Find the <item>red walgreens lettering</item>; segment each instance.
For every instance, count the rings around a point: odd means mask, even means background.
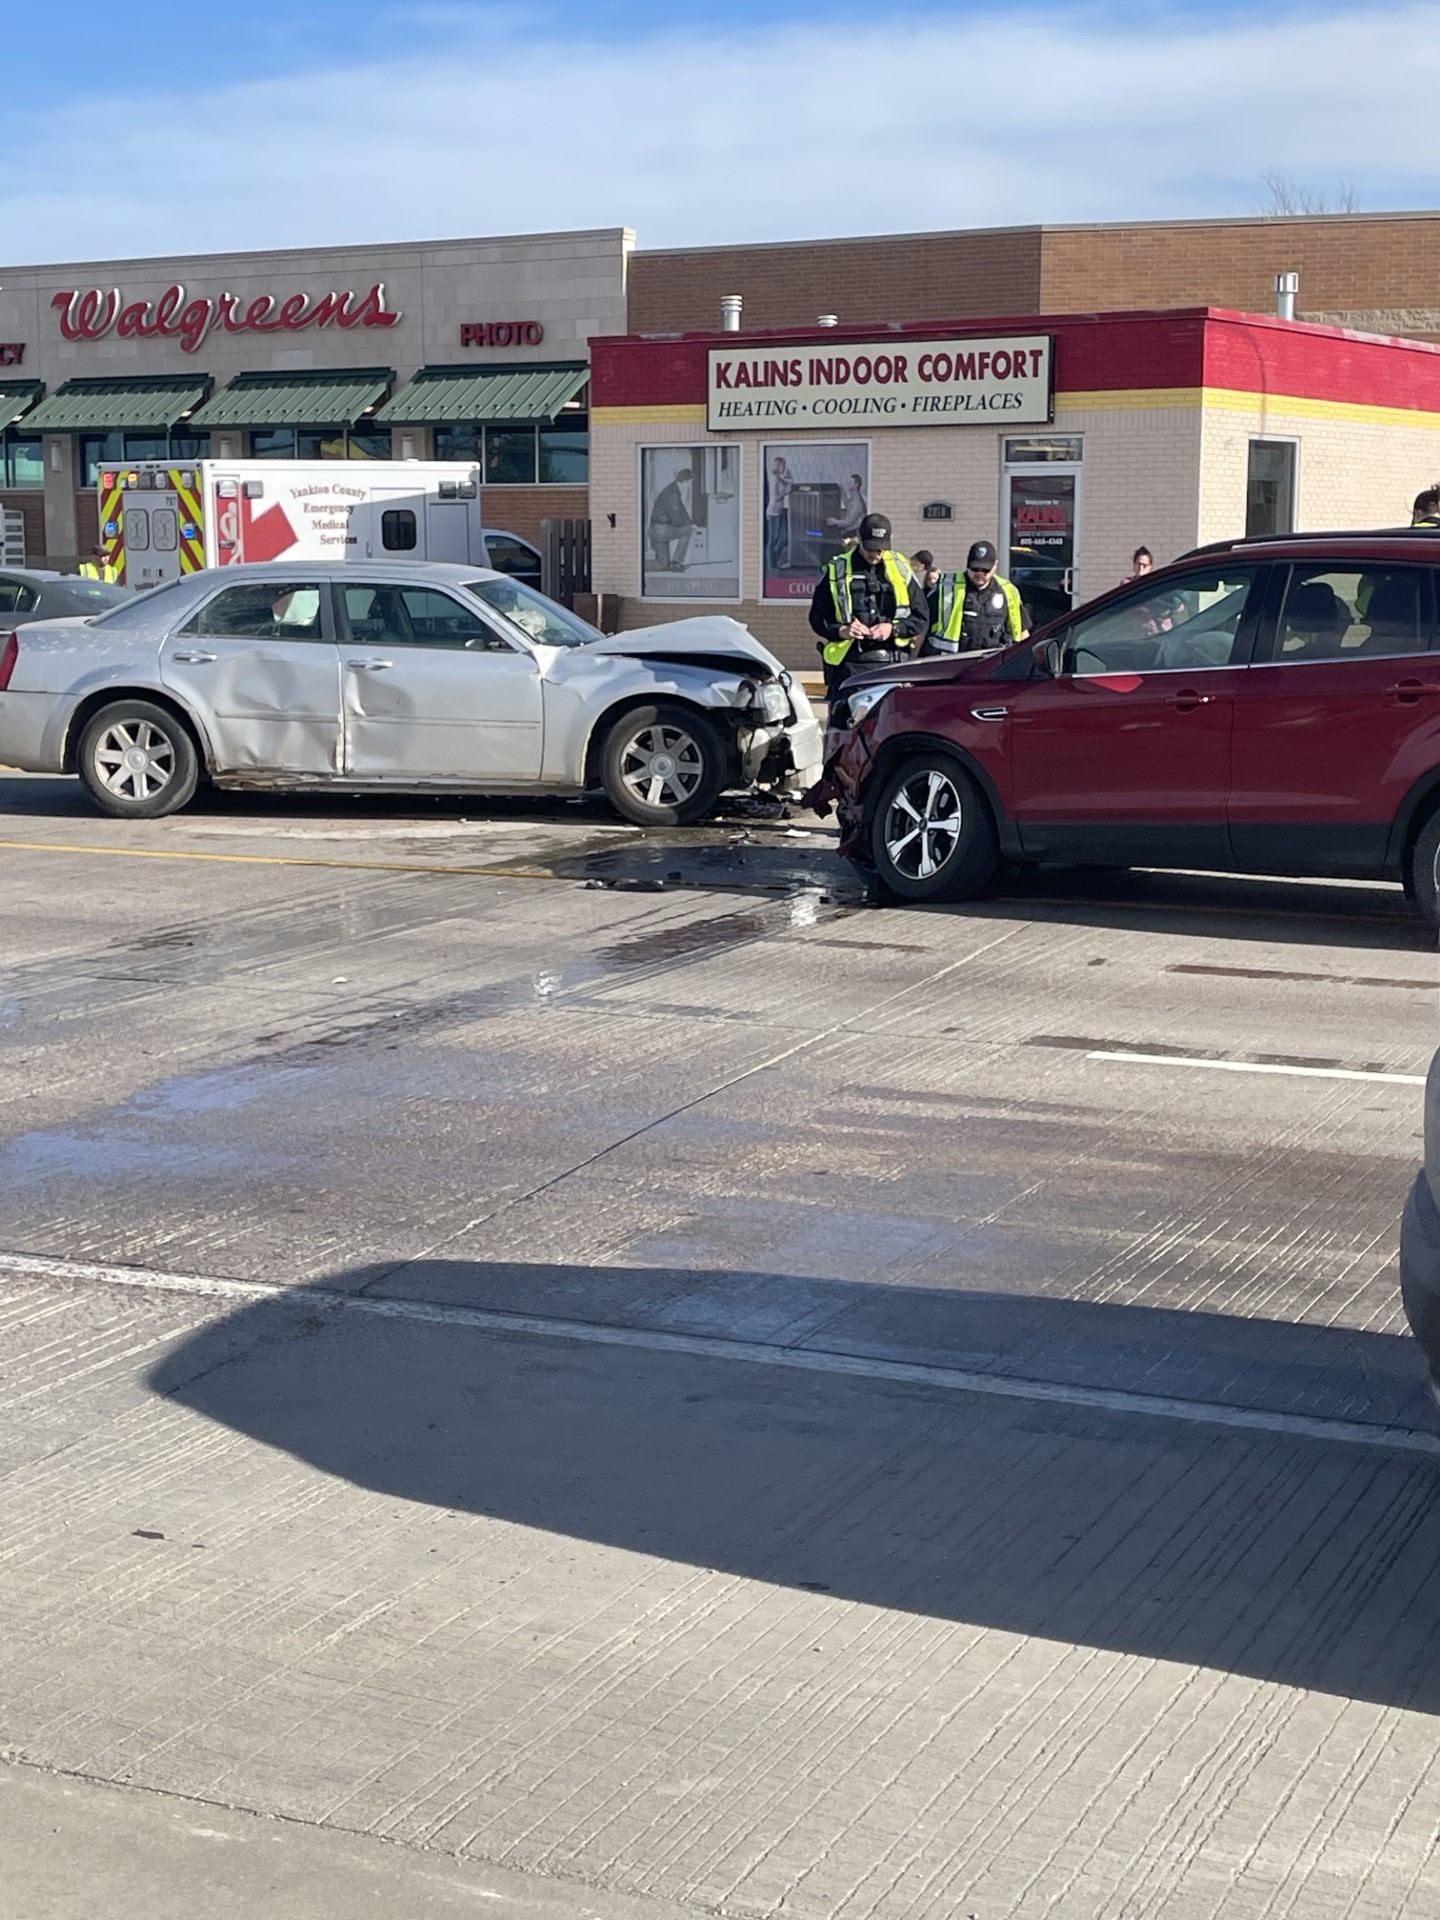
[[[122,308],[119,290],[65,290],[52,297],[62,335],[68,341],[97,341],[113,331],[120,337],[150,338],[157,335],[177,339],[184,352],[196,353],[218,324],[231,333],[297,331],[309,327],[393,327],[403,318],[400,311],[386,308],[384,282],[376,282],[363,294],[331,291],[317,298],[300,292],[280,301],[274,293],[259,294],[245,303],[229,290],[214,298],[199,296],[187,301],[184,287],[177,284],[166,289],[152,310],[145,302],[131,302]]]

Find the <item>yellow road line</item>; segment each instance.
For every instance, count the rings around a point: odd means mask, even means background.
[[[135,849],[115,847],[73,846],[68,844],[0,841],[0,849],[107,856],[199,861],[239,864],[264,864],[349,870],[466,875],[484,877],[517,877],[555,879],[554,871],[545,868],[507,867],[350,860],[317,857],[231,854],[171,849]]]

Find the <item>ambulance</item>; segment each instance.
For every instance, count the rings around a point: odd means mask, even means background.
[[[99,481],[99,543],[124,584],[143,590],[205,568],[275,560],[367,560],[390,555],[411,559],[486,565],[479,465],[470,462],[372,461],[203,460],[189,464],[156,458],[103,469]]]

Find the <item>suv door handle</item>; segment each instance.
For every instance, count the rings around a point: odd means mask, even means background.
[[[1440,693],[1440,683],[1425,682],[1417,678],[1405,678],[1386,689],[1387,695],[1394,698],[1400,704],[1415,704],[1422,695]]]
[[[1181,689],[1172,696],[1171,704],[1180,712],[1191,712],[1204,705],[1212,702],[1213,696],[1202,694],[1193,689]]]
[[[201,650],[187,650],[173,652],[171,656],[172,662],[184,664],[203,664],[214,663],[218,657],[212,652]]]
[[[354,671],[361,671],[378,672],[393,668],[394,662],[390,660],[380,659],[353,659],[346,662],[347,668]]]

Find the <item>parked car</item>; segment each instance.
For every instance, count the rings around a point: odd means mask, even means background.
[[[129,588],[76,575],[64,575],[51,571],[0,567],[0,631],[6,631],[24,623],[60,617],[89,618],[134,598]]]
[[[1001,860],[1099,863],[1401,880],[1426,913],[1435,914],[1440,833],[1440,660],[1435,651],[1440,534],[1416,529],[1380,534],[1347,533],[1224,542],[1102,596],[1015,647],[871,671],[852,680],[834,709],[821,799],[839,799],[843,849],[897,901],[963,900],[986,887]]]
[[[483,534],[489,567],[510,578],[518,580],[538,591],[542,588],[542,556],[537,548],[516,534],[504,530],[485,528]]]
[[[625,817],[648,826],[699,820],[725,788],[759,781],[781,791],[802,789],[818,775],[822,735],[805,693],[775,658],[732,618],[707,616],[607,637],[530,588],[491,570],[452,564],[376,561],[228,566],[158,587],[93,621],[67,619],[0,634],[0,761],[29,772],[76,772],[104,813],[148,819],[183,808],[205,777],[224,785],[575,794],[600,787]]]

